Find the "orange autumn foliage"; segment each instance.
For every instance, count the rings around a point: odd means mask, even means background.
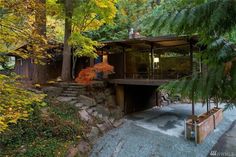
[[[105,62],[101,62],[103,63],[98,63],[91,67],[88,67],[80,71],[78,75],[75,80],[76,82],[84,84],[90,84],[92,80],[96,78],[97,73],[100,73],[101,72],[105,74],[110,74],[114,72],[114,67]]]

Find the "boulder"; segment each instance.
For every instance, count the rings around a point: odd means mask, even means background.
[[[97,124],[97,126],[102,133],[104,133],[111,128],[111,125],[107,123],[103,123],[101,124]]]
[[[113,125],[114,127],[118,127],[124,123],[124,119],[120,119],[115,121],[114,121]]]
[[[115,96],[111,95],[107,97],[107,102],[108,106],[116,106]]]
[[[77,99],[77,97],[69,97],[65,96],[61,96],[56,98],[58,99],[56,100],[63,102],[69,102]]]
[[[77,146],[79,152],[84,153],[88,153],[90,150],[91,149],[89,144],[88,143],[84,141],[80,141],[78,145]]]
[[[98,112],[98,114],[102,114],[100,115],[105,116],[109,117],[110,113],[109,109],[102,106],[98,106],[94,107],[97,108],[94,110]]]
[[[86,105],[87,106],[95,106],[96,105],[96,101],[92,98],[88,97],[84,95],[80,95],[79,98],[80,102]]]
[[[80,141],[78,145],[75,147],[71,147],[68,152],[66,156],[67,157],[73,157],[78,156],[76,155],[83,153],[81,154],[86,154],[90,151],[91,147],[90,146],[87,142],[83,141]]]
[[[79,110],[79,115],[81,119],[81,120],[86,121],[86,122],[91,121],[91,117],[87,112],[86,110],[81,110],[80,112]]]
[[[87,136],[90,142],[91,141],[93,144],[95,142],[98,137],[99,133],[99,129],[96,127],[92,127],[90,132],[91,133],[87,134]]]
[[[82,103],[75,103],[75,105],[74,103],[75,107],[81,108],[85,105]]]

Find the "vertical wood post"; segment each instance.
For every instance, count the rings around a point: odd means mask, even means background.
[[[151,74],[153,79],[154,77],[154,63],[153,65],[154,56],[153,45],[151,45]]]
[[[125,49],[126,48],[122,47],[123,53],[123,76],[124,80],[126,77],[126,58]]]

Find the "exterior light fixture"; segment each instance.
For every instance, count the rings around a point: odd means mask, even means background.
[[[154,58],[154,63],[159,63],[159,58],[157,57]]]

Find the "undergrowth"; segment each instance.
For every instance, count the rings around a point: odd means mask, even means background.
[[[48,100],[48,106],[40,109],[35,106],[34,111],[30,116],[29,120],[25,121],[23,120],[18,122],[17,124],[11,125],[9,130],[1,134],[0,135],[0,156],[4,156],[35,157],[42,157],[65,156],[66,153],[71,144],[77,143],[79,139],[84,137],[83,135],[85,127],[83,125],[80,121],[78,117],[77,111],[75,107],[68,104],[61,104],[51,100]]]

